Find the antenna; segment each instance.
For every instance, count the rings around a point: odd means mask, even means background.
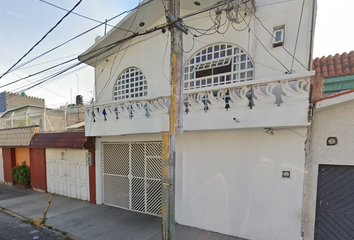
[[[78,74],[76,74],[77,80],[77,95],[79,95],[79,79]]]

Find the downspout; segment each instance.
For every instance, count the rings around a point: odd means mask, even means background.
[[[315,21],[315,16],[317,13],[317,0],[313,0],[312,13],[312,19],[311,30],[310,49],[309,58],[308,67],[308,71],[311,71],[313,59],[313,47],[314,39]]]

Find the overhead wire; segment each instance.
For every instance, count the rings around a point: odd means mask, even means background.
[[[22,61],[22,59],[26,57],[29,53],[43,41],[49,34],[50,33],[67,17],[82,1],[83,0],[79,0],[72,9],[68,12],[52,27],[40,40],[25,53],[17,62],[13,65],[4,73],[0,76],[0,79],[11,71],[18,63]]]
[[[54,68],[70,62],[78,59],[76,58],[74,58],[69,60],[45,69],[30,75],[16,80],[10,83],[0,86],[0,88],[10,85],[37,75],[45,72]],[[26,62],[26,64],[56,49],[73,40],[78,37],[79,37],[88,32],[103,24],[101,24],[88,30],[65,42],[40,55],[30,61]],[[125,11],[115,16],[108,20],[110,21],[128,12],[134,11],[135,10],[155,0],[151,0],[149,1],[139,5],[136,7],[130,10]],[[120,41],[113,43],[113,46],[120,43]],[[107,46],[102,47],[104,48],[109,47],[113,47],[109,45]],[[133,34],[135,35],[129,36],[132,37],[138,34]],[[144,33],[140,35],[144,35],[146,33]],[[122,42],[126,40],[124,38]],[[101,49],[96,50],[99,51],[103,49]],[[92,53],[97,51],[92,51],[94,52],[89,52]],[[100,52],[99,56],[101,54]]]
[[[96,58],[101,55],[101,54],[110,50],[123,43],[124,42],[136,37],[146,35],[152,33],[165,27],[174,24],[174,22],[170,23],[167,23],[156,26],[155,27],[145,31],[144,33],[136,33],[112,43],[89,52],[82,55],[80,56],[84,57],[91,54],[96,53],[93,55],[88,57],[85,61],[89,61],[91,59]],[[45,78],[41,83],[45,82],[63,73],[62,72],[61,70],[58,75],[52,75],[48,77],[50,78],[45,77]],[[196,15],[198,13],[206,12],[203,10],[185,16],[182,18],[185,18]],[[149,3],[154,0],[150,0],[150,1],[140,5],[133,9],[137,9],[142,6]],[[72,66],[74,67],[69,67],[69,69],[70,69],[77,66],[77,65]],[[42,72],[44,71],[39,71]],[[37,83],[36,86],[38,85]]]
[[[27,88],[23,89],[26,90],[26,91],[33,88],[50,80],[72,69],[81,64],[83,63],[81,62],[62,70],[61,70],[57,73],[45,77],[39,80],[34,84],[33,85],[28,87],[26,86]],[[32,74],[28,76],[17,80],[5,85],[1,86],[0,87],[8,86],[9,85],[28,78],[33,76],[44,72],[50,70],[48,69],[53,69],[53,68],[63,64],[68,63],[68,61],[64,61],[66,62],[58,64],[56,66],[48,68],[44,70],[40,71],[35,74]],[[131,11],[147,4],[153,1],[154,0],[149,0],[151,1],[145,2],[146,3],[140,5],[140,4],[135,8],[131,10],[129,11]],[[155,28],[140,35],[145,35],[153,32],[157,30],[156,27]],[[128,37],[130,38],[134,37],[139,35],[140,34],[133,34],[135,35]],[[123,41],[117,41],[119,42],[114,44],[117,44],[129,39],[123,39]],[[96,56],[93,56],[88,59],[89,60],[90,59]],[[109,51],[112,48],[108,48]],[[113,46],[107,46],[110,47],[115,47]],[[98,55],[101,54],[103,53],[99,53]]]
[[[246,5],[245,5],[249,10],[251,13],[255,18],[268,33],[273,39],[275,39],[275,35],[274,37],[273,35],[263,23],[255,14],[254,11],[253,11]],[[292,54],[282,45],[281,47],[294,59],[304,68],[307,70],[308,70],[307,67],[306,67]]]
[[[86,56],[90,54],[95,53],[94,55],[88,57],[85,61],[89,61],[99,56],[103,53],[112,49],[120,44],[124,43],[124,42],[129,40],[138,36],[143,36],[157,31],[162,29],[165,25],[160,25],[162,26],[157,26],[144,32],[145,33],[131,35],[131,36],[119,40],[113,43],[89,52],[89,53],[83,55],[81,56]],[[68,63],[68,62],[76,60],[76,58],[74,58],[69,60],[51,67],[44,70],[42,70],[36,73],[23,78],[19,79],[7,84],[0,86],[0,88],[20,81],[47,71],[61,65]]]
[[[46,88],[42,86],[38,86],[41,88],[58,96],[59,96],[63,98],[67,98],[57,93]],[[22,77],[20,75],[13,73],[14,74],[18,76],[18,77]],[[1,67],[0,68],[1,68],[5,70],[7,70]]]
[[[103,23],[101,23],[83,32],[68,40],[61,44],[60,44],[53,48],[49,50],[30,60],[22,64],[21,63],[19,67],[12,69],[14,70],[18,69],[27,64],[53,51],[82,36],[105,24],[105,22]],[[113,17],[107,20],[107,22],[109,22],[125,14],[133,11],[155,0],[150,0],[140,5],[129,10],[124,11]]]
[[[43,62],[39,63],[24,67],[19,68],[20,70],[21,68],[21,70],[30,68],[35,67],[41,65],[42,65],[53,62],[64,59],[75,56],[77,57],[80,53],[77,53],[73,54],[63,57],[58,58]]]
[[[45,69],[37,72],[33,74],[27,75],[29,76],[23,77],[21,78],[6,84],[0,86],[0,88],[8,86],[18,82],[29,78],[37,75],[48,71],[49,70],[53,69],[59,66],[61,66],[70,62],[77,60],[77,58],[74,58],[70,59],[61,63],[55,65]]]
[[[96,99],[98,101],[101,97],[103,93],[107,88],[112,79],[112,71],[117,57],[119,53],[122,46],[122,43],[117,51],[112,64],[109,75],[108,80],[107,80],[105,85],[104,86],[101,90],[99,94]],[[130,40],[127,47],[124,52],[114,72],[115,73],[120,65],[127,51],[132,40],[131,38]],[[135,14],[134,18],[129,28],[129,30],[131,29],[135,21],[138,14],[139,8]],[[144,17],[147,9],[146,7],[143,17]],[[125,33],[125,35],[123,37],[124,39],[127,33]],[[139,0],[139,4],[140,6],[140,2]]]
[[[108,22],[103,22],[86,16],[81,14],[75,13],[77,12],[72,12],[72,14],[86,19],[94,22],[102,24],[106,24],[111,27],[114,28],[125,31],[130,31],[125,29],[118,27],[117,27],[113,25],[108,24],[106,23]],[[54,7],[62,10],[65,11],[69,12],[70,11],[66,9],[49,2],[42,0],[37,0],[39,1]]]
[[[303,0],[302,5],[300,16],[297,32],[297,34],[295,44],[293,56],[291,67],[291,71],[293,71],[293,67],[296,53],[298,41],[299,36],[300,32],[301,25],[302,19],[304,8],[304,6],[305,0]]]
[[[175,23],[173,22],[171,23],[167,23],[161,24],[149,29],[142,33],[135,33],[130,36],[124,38],[112,43],[94,50],[81,55],[81,57],[86,57],[88,58],[82,60],[86,61],[89,61],[94,58],[96,58],[102,54],[106,52],[111,50],[117,46],[136,37],[141,36],[147,35],[162,29],[171,25]],[[180,21],[189,17],[202,13],[207,11],[204,8],[203,10],[188,14],[177,20]],[[47,77],[41,82],[39,83],[41,84],[63,73],[61,70],[58,74],[54,76],[52,75],[47,78]],[[210,7],[206,9],[213,9]],[[226,2],[224,2],[225,6]],[[138,7],[141,6],[140,4]],[[149,1],[150,2],[153,0]],[[36,86],[38,85],[37,83]]]
[[[290,71],[277,57],[273,55],[261,41],[255,34],[251,28],[250,29],[249,27],[250,31],[256,39],[261,45],[267,53],[275,59],[287,72],[288,73],[290,73]]]

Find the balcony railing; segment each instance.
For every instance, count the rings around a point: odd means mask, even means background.
[[[291,117],[299,120],[292,123],[294,125],[306,125],[307,111],[309,96],[310,77],[314,72],[310,72],[300,75],[287,75],[276,78],[261,80],[256,80],[240,83],[237,85],[225,85],[214,88],[202,88],[184,92],[184,111],[185,117],[184,130],[194,130],[211,129],[213,125],[210,121],[221,119],[225,116],[229,117],[234,116],[242,122],[238,127],[268,127],[271,123],[272,117],[279,126],[279,117],[286,122],[292,122]],[[118,130],[112,129],[113,135],[122,134],[167,131],[170,102],[170,96],[162,96],[151,99],[141,99],[107,103],[88,106],[85,110],[86,124],[86,132],[92,135],[100,136],[98,128],[92,132],[92,129],[100,126],[104,128],[110,126],[114,123]],[[262,125],[261,121],[254,125],[250,125],[240,119],[247,120],[250,116],[257,117],[257,111],[262,115],[258,116],[266,120],[267,124]],[[137,131],[134,124],[142,125],[147,125],[145,127],[139,126]],[[279,114],[279,109],[283,109],[285,114]],[[149,124],[154,125],[153,130],[149,129]],[[222,127],[216,127],[216,129],[222,129]],[[203,120],[206,116],[210,116],[208,118]],[[162,127],[157,127],[156,123]],[[270,116],[264,116],[265,113]],[[104,123],[110,123],[105,126]],[[204,123],[205,127],[201,127]]]

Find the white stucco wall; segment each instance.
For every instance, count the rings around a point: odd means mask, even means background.
[[[299,21],[301,11],[302,1],[298,0],[287,1],[273,1],[269,4],[265,4],[264,1],[256,2],[256,15],[265,27],[265,29],[253,15],[249,25],[254,35],[248,32],[246,24],[233,24],[236,29],[245,29],[237,32],[231,25],[227,29],[226,25],[218,30],[223,34],[215,34],[194,38],[191,33],[184,36],[184,64],[193,55],[206,46],[218,43],[231,43],[237,45],[249,54],[254,63],[255,73],[254,79],[260,79],[277,76],[284,75],[286,71],[277,60],[278,60],[290,70],[293,62],[293,70],[298,74],[307,70],[297,62],[299,61],[307,68],[310,51],[310,38],[312,15],[312,1],[306,0],[303,13],[297,45],[296,60],[291,56],[294,52]],[[148,84],[148,98],[166,95],[170,94],[169,75],[169,62],[170,54],[169,39],[170,33],[163,34],[159,31],[150,35],[136,38],[126,43],[112,55],[100,62],[96,63],[95,73],[96,77],[96,103],[105,103],[113,101],[113,88],[118,77],[126,68],[137,67],[145,74]],[[185,19],[185,23],[190,26],[206,29],[213,25],[208,12],[197,16]],[[273,33],[273,28],[285,24],[285,38],[284,47],[272,48],[273,37],[266,31]],[[152,24],[149,28],[166,22],[165,16],[161,16],[159,20]],[[181,9],[181,16],[191,12]],[[248,13],[246,17],[247,24],[252,13]],[[254,36],[260,39],[260,43]],[[268,50],[274,57],[267,52]]]
[[[304,173],[303,169],[305,156],[304,149],[304,143],[306,138],[307,128],[281,129],[274,131],[274,135],[267,134],[265,129],[245,130],[189,132],[178,138],[177,146],[176,195],[176,221],[182,224],[249,239],[266,240],[290,240],[301,239],[301,225],[302,191]],[[283,170],[291,170],[291,179],[286,179],[281,177]]]
[[[309,139],[307,145],[306,170],[304,193],[303,224],[304,240],[312,240],[314,236],[316,205],[318,170],[320,164],[354,166],[354,150],[353,146],[354,138],[354,100],[343,103],[339,103],[322,109],[318,109],[315,113],[311,129],[309,133]],[[338,144],[333,146],[327,146],[326,142],[328,137],[338,137]],[[336,98],[332,100],[324,100],[327,102],[335,102]],[[354,98],[354,94],[352,94],[352,99]]]
[[[205,131],[185,132],[183,136],[179,136],[177,140],[176,195],[176,219],[178,223],[248,239],[265,240],[301,240],[301,221],[303,182],[304,173],[303,169],[305,157],[304,146],[308,128],[291,128],[275,129],[273,135],[267,134],[265,129],[243,130]],[[102,137],[97,139],[96,145],[97,203],[102,203],[102,175],[101,142],[161,141],[161,134],[146,134],[144,135],[130,135],[118,137]],[[283,170],[291,171],[291,179],[286,179],[281,177]]]

